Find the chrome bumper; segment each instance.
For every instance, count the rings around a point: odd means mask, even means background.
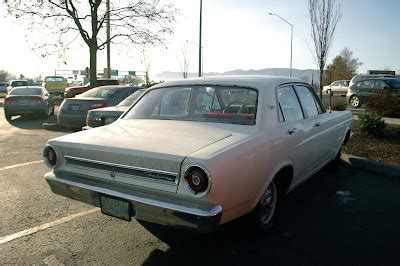
[[[207,206],[190,203],[182,205],[183,202],[163,201],[154,196],[146,193],[113,187],[96,182],[84,179],[71,177],[61,176],[57,172],[57,178],[54,172],[49,172],[44,176],[51,189],[56,194],[70,198],[95,206],[100,207],[100,195],[107,195],[130,201],[135,211],[135,219],[174,227],[193,230],[205,233],[215,231],[220,223],[223,211],[221,205],[211,206]]]

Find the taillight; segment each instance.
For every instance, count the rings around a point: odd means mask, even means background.
[[[15,102],[15,99],[11,98],[6,98],[5,101],[6,103],[10,103]]]
[[[32,99],[32,102],[37,103],[43,103],[44,101],[44,99],[39,97],[36,97]]]
[[[107,106],[107,102],[98,102],[100,103],[95,103],[90,106],[90,109],[93,109],[105,107]]]
[[[195,166],[193,166],[188,168],[185,172],[185,176],[184,177],[186,186],[190,193],[194,195],[195,196],[200,197],[204,196],[209,192],[211,185],[209,176],[202,168]]]

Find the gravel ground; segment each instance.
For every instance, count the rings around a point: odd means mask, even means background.
[[[354,134],[347,145],[343,148],[343,152],[357,156],[377,161],[399,166],[400,164],[400,127],[388,127],[386,130],[384,135],[380,137],[375,137],[364,133],[359,130],[357,122],[354,130]]]

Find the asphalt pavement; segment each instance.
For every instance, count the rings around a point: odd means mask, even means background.
[[[43,147],[48,139],[69,133],[66,131],[49,131],[41,128],[42,119],[15,117],[9,124],[5,119],[2,107],[0,109],[0,264],[119,264],[136,265],[212,265],[216,264],[251,265],[399,265],[400,213],[400,180],[377,175],[343,166],[339,171],[324,169],[291,193],[281,209],[273,229],[268,234],[260,234],[251,227],[246,217],[222,226],[215,234],[201,235],[149,224],[141,224],[136,221],[128,222],[102,215],[99,210],[78,202],[55,195],[50,191],[42,177],[48,170],[41,161]]]

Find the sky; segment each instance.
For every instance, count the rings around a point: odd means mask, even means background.
[[[278,14],[294,25],[293,46],[293,69],[316,69],[316,63],[312,54],[312,40],[310,36],[310,24],[306,0],[203,0],[203,72],[221,72],[239,69],[288,68],[290,61],[290,26],[275,16],[268,16],[268,12]],[[400,17],[397,13],[400,8],[400,1],[396,0],[341,0],[337,0],[340,4],[342,17],[338,24],[332,46],[329,53],[328,62],[347,46],[363,64],[359,70],[360,74],[370,69],[400,69],[400,53],[399,49],[400,37]],[[23,26],[5,15],[4,6],[0,6],[0,31],[2,38],[0,42],[0,69],[4,69],[16,75],[23,74],[30,77],[52,75],[55,70],[83,70],[89,63],[88,50],[79,39],[72,50],[62,60],[56,56],[43,59],[38,52],[33,52],[25,35],[29,34]],[[190,48],[190,61],[189,72],[197,72],[198,66],[199,18],[199,0],[174,0],[174,5],[180,10],[175,27],[175,33],[167,38],[165,45],[148,49],[148,56],[150,60],[150,71],[152,75],[165,71],[182,71],[178,58],[184,45],[188,44]],[[141,60],[140,47],[117,48],[112,46],[112,68],[120,70],[133,70],[140,71],[144,69]],[[105,51],[98,54],[98,69],[103,69],[106,65]]]

